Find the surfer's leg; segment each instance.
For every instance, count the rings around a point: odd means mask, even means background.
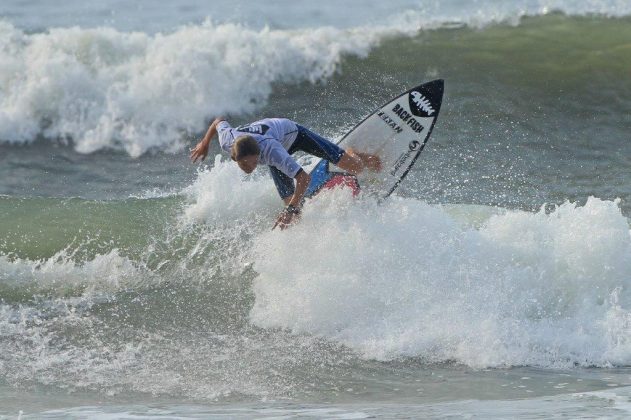
[[[325,159],[337,165],[345,151],[330,140],[326,139],[304,127],[298,125],[298,134],[294,142],[288,152],[292,154],[297,151],[303,151],[311,155]]]
[[[280,196],[283,201],[288,204],[292,197],[294,193],[294,181],[275,167],[269,165],[270,173]]]
[[[300,150],[329,161],[350,174],[356,175],[366,169],[377,171],[381,170],[381,162],[378,156],[365,153],[361,153],[355,152],[351,149],[345,150],[341,148],[336,144],[329,140],[324,138],[302,126],[298,125],[298,135],[294,143],[289,150],[290,155],[298,150]]]

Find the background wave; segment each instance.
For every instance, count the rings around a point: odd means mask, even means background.
[[[361,58],[358,68],[385,67],[388,74],[398,74],[399,83],[409,78],[414,85],[424,78],[448,75],[451,80],[484,79],[499,71],[501,78],[519,79],[522,86],[547,85],[557,81],[575,86],[598,65],[603,84],[612,77],[623,77],[628,66],[628,45],[622,40],[627,39],[629,6],[608,2],[585,5],[566,5],[561,1],[502,7],[492,2],[475,8],[412,9],[395,13],[380,24],[362,25],[350,28],[323,27],[286,29],[254,28],[240,24],[207,22],[197,25],[191,24],[165,33],[127,32],[108,27],[58,27],[32,34],[6,21],[0,24],[2,64],[0,71],[0,138],[2,142],[17,144],[31,143],[39,138],[72,143],[78,152],[88,153],[105,148],[123,150],[135,158],[149,150],[175,151],[181,149],[189,136],[203,131],[208,120],[218,115],[246,116],[258,112],[276,114],[281,109],[267,106],[271,93],[286,85],[285,95],[300,99],[289,92],[297,84],[326,82],[341,71],[351,71],[356,80],[344,93],[349,96],[362,82],[362,72],[344,64],[353,57]],[[414,54],[414,69],[395,58],[425,44],[430,56]],[[545,16],[554,9],[568,14],[554,19],[540,19],[521,25],[524,16]],[[447,59],[433,59],[431,51],[440,51]],[[485,28],[498,22],[502,25],[477,32],[466,28]],[[510,59],[516,67],[507,70],[504,63]],[[295,105],[309,112],[312,105]],[[474,98],[483,92],[470,92],[469,99]],[[624,105],[629,98],[616,98]],[[603,16],[592,20],[593,13]],[[373,108],[359,111],[360,116]]]

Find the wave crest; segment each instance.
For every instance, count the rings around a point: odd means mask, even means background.
[[[105,148],[122,149],[135,157],[152,148],[179,150],[183,132],[198,132],[210,116],[252,112],[265,102],[275,82],[318,81],[330,77],[337,69],[344,53],[364,56],[378,39],[378,34],[329,28],[295,31],[272,30],[268,28],[258,31],[233,24],[188,26],[169,34],[123,33],[110,28],[82,29],[77,27],[52,29],[45,33],[28,35],[6,22],[0,24],[2,63],[0,70],[0,139],[15,143],[32,142],[39,134],[47,138],[71,140],[79,152],[88,153]]]

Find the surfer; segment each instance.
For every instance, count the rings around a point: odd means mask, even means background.
[[[345,150],[328,140],[289,119],[281,118],[267,118],[234,128],[222,117],[215,119],[210,125],[205,135],[191,151],[190,157],[193,163],[207,156],[210,142],[217,133],[221,148],[230,154],[232,159],[246,173],[252,173],[259,163],[268,165],[274,182],[280,196],[286,206],[277,219],[275,227],[285,228],[299,215],[304,195],[312,177],[290,156],[297,151],[302,151],[327,160],[350,174],[356,175],[367,169],[377,171],[381,170],[381,162],[378,156],[355,152],[350,149]]]

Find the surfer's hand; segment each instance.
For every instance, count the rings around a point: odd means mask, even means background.
[[[189,150],[191,151],[190,158],[194,164],[199,158],[201,162],[205,159],[208,153],[209,143],[203,139],[193,148]]]
[[[278,226],[282,231],[286,228],[296,220],[299,218],[300,210],[296,207],[289,205],[281,212],[277,219],[275,224],[272,229],[272,230]]]

